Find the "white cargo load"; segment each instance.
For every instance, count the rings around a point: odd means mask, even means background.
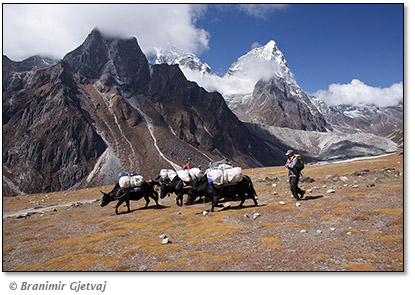
[[[139,175],[135,175],[137,176],[132,176],[130,180],[130,187],[140,187],[144,180],[143,176]]]
[[[196,179],[201,179],[203,176],[203,171],[198,168],[192,168],[189,170],[180,170],[176,173],[183,182],[191,182]]]
[[[171,169],[161,169],[160,174],[161,177],[163,181],[167,181],[168,180],[172,181],[177,175],[176,171],[175,171]]]
[[[201,169],[197,168],[191,168],[189,171],[190,176],[192,181],[195,179],[201,180],[199,179],[203,178],[203,171]]]
[[[119,183],[120,187],[124,189],[129,188],[140,187],[144,180],[144,178],[140,175],[128,176],[130,175],[124,175],[126,176],[121,176],[119,179]]]
[[[213,169],[209,169],[207,172],[208,182],[216,186],[229,185],[233,185],[243,180],[242,170],[241,167],[234,167],[227,165],[220,165],[220,167]]]

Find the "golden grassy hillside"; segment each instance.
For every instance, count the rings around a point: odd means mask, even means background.
[[[191,206],[177,207],[173,195],[161,201],[163,207],[157,208],[152,200],[148,209],[144,209],[144,200],[130,202],[132,212],[126,213],[126,206],[118,209],[124,214],[114,215],[114,203],[102,208],[96,199],[102,198],[99,190],[110,191],[112,186],[74,191],[10,197],[3,197],[3,271],[402,271],[404,263],[403,256],[403,154],[394,154],[387,156],[350,162],[306,166],[303,174],[310,178],[300,184],[308,190],[307,199],[297,202],[291,200],[287,178],[287,170],[283,167],[273,167],[244,170],[245,174],[251,176],[258,195],[259,206],[255,208],[252,200],[246,200],[244,208],[237,209],[238,201],[231,201],[232,207],[205,215],[201,213],[210,208],[210,204],[199,203]],[[162,245],[161,234],[166,234],[172,243]],[[257,219],[252,218],[254,213],[261,214]],[[327,189],[334,189],[335,193],[327,193]]]

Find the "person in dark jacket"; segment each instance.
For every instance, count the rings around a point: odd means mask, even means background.
[[[294,152],[293,150],[289,150],[285,153],[288,158],[286,163],[285,166],[289,171],[289,180],[291,192],[294,199],[298,200],[304,197],[305,191],[301,190],[298,186],[300,175],[300,171],[296,168],[297,164],[297,160],[294,156]],[[297,196],[300,195],[301,197]]]

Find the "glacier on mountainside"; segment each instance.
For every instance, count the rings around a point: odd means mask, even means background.
[[[224,76],[220,77],[210,71],[206,72],[200,65],[204,65],[196,55],[186,52],[186,62],[181,61],[178,50],[172,53],[158,51],[160,55],[166,55],[175,58],[163,58],[159,55],[157,63],[165,62],[171,64],[178,64],[187,79],[195,82],[209,91],[217,91],[222,94],[228,106],[237,116],[242,121],[271,141],[276,139],[294,148],[306,151],[312,159],[340,159],[355,155],[360,156],[373,155],[398,151],[401,147],[386,138],[392,138],[392,130],[399,129],[399,110],[381,110],[377,112],[363,108],[341,107],[328,107],[326,103],[319,98],[307,95],[297,83],[282,52],[278,48],[276,42],[272,39],[264,46],[253,49],[246,54],[238,58],[230,67]],[[270,126],[263,121],[272,119],[272,114],[268,110],[282,106],[278,112],[282,111],[287,120],[302,120],[291,116],[285,109],[287,105],[279,98],[273,97],[273,93],[264,91],[261,85],[268,86],[276,85],[282,90],[288,101],[296,102],[298,108],[303,112],[308,110],[310,123],[315,118],[322,118],[327,121],[328,125],[321,125],[321,130],[325,129],[329,132],[320,132],[308,131]],[[267,80],[274,80],[273,84],[263,83]],[[385,121],[390,125],[382,127]],[[382,128],[389,132],[383,134]],[[199,65],[191,67],[187,65]]]
[[[247,126],[271,145],[281,145],[281,143],[294,150],[301,153],[309,159],[313,161],[342,159],[346,159],[352,157],[358,157],[385,154],[399,151],[398,145],[394,142],[388,139],[368,133],[357,132],[353,134],[348,134],[336,131],[324,132],[297,130],[286,128],[256,124],[251,124],[247,123]]]

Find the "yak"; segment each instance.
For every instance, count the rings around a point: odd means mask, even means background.
[[[186,187],[183,185],[183,181],[177,176],[171,181],[166,183],[166,182],[161,183],[160,196],[161,199],[164,199],[168,194],[175,193],[176,195],[176,203],[179,207],[183,205],[183,195],[188,193],[191,187]]]
[[[118,208],[121,204],[125,202],[127,206],[129,213],[130,211],[130,200],[139,200],[144,197],[146,203],[145,208],[147,208],[151,197],[155,202],[158,208],[159,207],[158,198],[158,193],[154,189],[153,185],[147,182],[143,182],[138,190],[132,190],[129,192],[119,186],[119,183],[116,184],[112,191],[107,194],[101,191],[103,195],[100,206],[103,207],[113,201],[118,201],[118,202],[115,208],[115,213],[118,214]]]
[[[214,211],[214,207],[218,207],[219,199],[222,198],[232,198],[237,196],[242,200],[238,207],[241,208],[244,203],[246,198],[251,198],[254,202],[255,206],[259,206],[256,199],[256,192],[254,188],[251,180],[249,176],[245,175],[241,181],[233,185],[224,186],[220,187],[216,187],[210,184],[209,184],[206,174],[200,181],[194,182],[192,188],[188,193],[189,197],[188,202],[192,203],[197,196],[204,195],[212,200],[211,211],[212,212]]]

